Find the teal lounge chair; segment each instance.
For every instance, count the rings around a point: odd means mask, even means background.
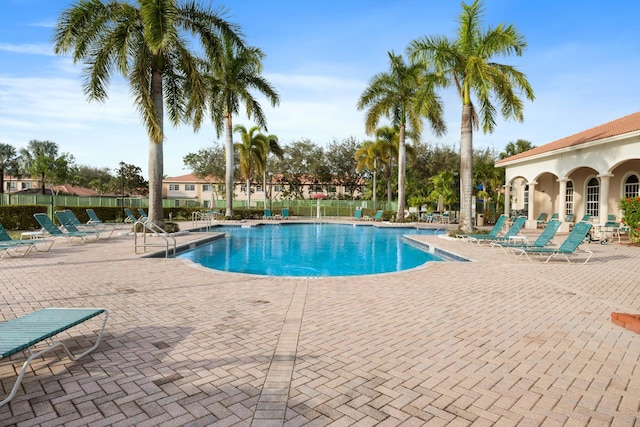
[[[543,228],[547,226],[551,220],[557,220],[559,218],[559,214],[557,213],[553,213],[550,219],[549,217],[549,220],[545,221],[541,224]]]
[[[274,218],[273,217],[272,213],[270,209],[264,209],[263,214],[263,219],[269,220]]]
[[[6,255],[23,257],[30,253],[34,248],[37,251],[48,251],[51,247],[53,243],[53,240],[40,239],[22,240],[13,240],[4,227],[0,223],[0,253],[1,251],[0,260],[3,259]],[[44,247],[44,249],[40,249],[36,246],[41,243]]]
[[[494,242],[498,241],[507,242],[519,233],[522,228],[526,222],[527,218],[523,216],[519,216],[514,222],[504,235],[500,236],[490,237],[487,235],[479,235],[475,237],[469,238],[468,241],[475,242],[479,244],[483,242]]]
[[[354,219],[358,220],[362,220],[363,219],[362,212],[361,208],[356,208],[355,212],[354,213]]]
[[[101,230],[79,230],[74,223],[69,213],[71,211],[63,210],[61,211],[56,211],[55,214],[58,219],[60,223],[68,233],[84,233],[88,236],[93,236],[97,239],[100,238]]]
[[[124,208],[125,216],[126,214],[125,222],[130,223],[134,223],[139,221],[144,222],[149,218],[137,218],[129,208]]]
[[[139,215],[139,220],[145,222],[148,220],[148,216],[146,212],[141,208],[136,209],[138,210],[140,217]]]
[[[120,225],[120,223],[116,222],[105,222],[100,219],[96,213],[93,208],[87,208],[86,211],[89,217],[89,222],[88,220],[87,224],[103,224],[110,225],[114,227],[116,227]]]
[[[492,228],[489,233],[481,234],[480,233],[474,234],[460,234],[456,236],[465,240],[472,239],[478,236],[482,236],[497,237],[504,226],[508,218],[506,215],[502,214],[497,220]]]
[[[80,239],[80,243],[84,243],[86,239],[90,234],[82,232],[64,232],[54,224],[52,220],[44,213],[37,213],[33,216],[40,225],[45,233],[53,238],[64,238],[70,242],[74,238]]]
[[[544,226],[545,223],[547,218],[547,214],[542,212],[536,220],[537,227]]]
[[[27,351],[29,355],[23,364],[16,380],[8,396],[0,402],[0,407],[9,402],[20,388],[21,383],[32,361],[40,357],[45,353],[62,348],[71,359],[76,361],[96,349],[100,344],[105,328],[109,314],[106,309],[98,308],[46,308],[9,320],[0,322],[0,360],[4,360],[17,353]],[[53,337],[60,333],[83,323],[104,313],[104,317],[96,339],[94,345],[79,354],[73,354],[65,344],[63,340],[54,340]],[[48,341],[48,345],[43,347],[35,348],[36,344]]]
[[[510,248],[513,253],[518,256],[525,255],[531,262],[534,255],[546,256],[545,264],[555,256],[561,255],[570,263],[570,257],[577,253],[582,254],[586,254],[588,258],[583,262],[586,264],[594,253],[587,249],[578,251],[578,247],[583,243],[593,224],[586,222],[579,222],[574,227],[570,234],[560,246],[555,248],[548,247],[536,248]]]
[[[385,211],[381,210],[378,210],[373,218],[374,221],[382,221],[383,213]]]
[[[68,222],[72,225],[79,231],[85,231],[90,233],[97,232],[99,233],[100,238],[110,238],[115,228],[113,225],[104,223],[95,224],[90,222],[85,224],[80,221],[76,216],[72,210],[65,210]]]
[[[283,208],[282,211],[282,219],[286,219],[285,220],[290,218],[289,213],[289,212],[288,208]]]
[[[544,230],[533,243],[514,243],[498,241],[491,242],[491,246],[497,246],[502,248],[506,253],[508,248],[512,247],[523,248],[539,248],[547,246],[553,238],[560,226],[561,222],[557,220],[551,220]]]

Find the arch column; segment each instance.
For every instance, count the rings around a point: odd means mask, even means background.
[[[527,229],[537,229],[537,223],[535,215],[535,189],[537,182],[535,181],[529,181],[527,185],[528,185],[528,210],[526,226]]]
[[[558,179],[557,181],[559,184],[559,193],[558,204],[559,202],[558,213],[559,217],[558,218],[561,223],[560,228],[561,231],[569,231],[569,224],[565,224],[566,210],[566,192],[568,179],[564,178],[562,179]]]
[[[505,201],[504,206],[504,214],[508,217],[510,216],[511,204],[511,198],[510,194],[511,190],[511,185],[507,184],[503,186],[504,188]]]
[[[610,178],[614,175],[610,174],[602,174],[597,176],[600,178],[600,188],[599,211],[599,223],[603,224],[607,221],[608,213],[608,202],[610,186]]]

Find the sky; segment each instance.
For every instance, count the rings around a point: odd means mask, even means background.
[[[374,74],[388,71],[388,51],[405,54],[410,41],[425,36],[455,37],[462,3],[452,0],[200,0],[200,3],[222,12],[225,19],[240,26],[249,45],[259,47],[265,54],[263,73],[280,95],[280,105],[274,109],[264,102],[269,134],[277,135],[282,146],[305,138],[321,146],[352,137],[361,142],[371,138],[364,130],[364,114],[355,105]],[[524,139],[539,146],[627,115],[640,110],[640,0],[485,0],[484,29],[501,24],[513,24],[528,42],[524,55],[495,59],[523,71],[535,92],[535,100],[525,102],[523,123],[498,118],[494,134],[474,133],[474,148],[488,148],[501,152],[509,142]],[[120,161],[141,167],[146,178],[148,159],[148,137],[124,79],[116,75],[111,80],[106,103],[89,102],[83,92],[82,64],[74,64],[68,56],[55,56],[51,39],[58,17],[75,2],[64,0],[0,0],[0,142],[21,149],[32,139],[57,142],[60,152],[73,154],[76,164],[116,170]],[[184,156],[225,140],[207,123],[196,134],[190,125],[165,126],[164,175],[175,176],[191,173],[183,163]],[[453,88],[441,90],[448,132],[441,138],[431,134],[426,123],[422,138],[423,143],[459,148],[461,103]],[[234,124],[255,125],[244,113],[234,119]]]

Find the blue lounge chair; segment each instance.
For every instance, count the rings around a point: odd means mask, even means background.
[[[54,224],[52,220],[44,213],[37,213],[33,216],[41,226],[45,233],[53,238],[65,238],[70,242],[74,238],[80,239],[80,243],[84,243],[86,239],[90,234],[82,232],[64,232]]]
[[[542,212],[536,220],[537,227],[544,226],[545,223],[547,218],[547,214]]]
[[[61,347],[72,360],[76,361],[96,349],[100,343],[108,318],[108,310],[101,308],[46,308],[11,320],[0,322],[0,360],[8,358],[14,354],[26,350],[29,354],[18,375],[17,379],[8,396],[0,402],[0,407],[9,402],[16,394],[31,362],[45,353],[55,350]],[[94,345],[77,355],[73,354],[62,341],[54,341],[54,336],[86,321],[104,313],[104,319]],[[32,346],[50,339],[50,346],[37,351]]]
[[[1,253],[0,260],[4,258],[6,255],[23,257],[30,253],[32,249],[36,249],[38,251],[48,251],[51,247],[53,243],[53,240],[40,239],[24,240],[13,240],[4,227],[0,223],[0,249]],[[44,244],[44,249],[40,249],[36,246],[39,244]]]
[[[134,223],[139,221],[144,222],[146,222],[147,218],[137,218],[129,208],[124,208],[125,216],[126,214],[125,222],[128,223]]]
[[[533,243],[515,243],[500,241],[495,241],[491,243],[491,246],[497,246],[503,248],[506,254],[508,247],[529,248],[539,248],[547,246],[551,241],[559,228],[561,224],[561,222],[557,220],[551,220],[544,230]]]
[[[554,213],[549,219],[545,221],[541,224],[540,224],[543,228],[547,226],[551,220],[556,220],[559,218],[559,214],[558,213]]]
[[[522,215],[515,220],[511,226],[504,235],[500,236],[490,237],[487,235],[477,235],[479,236],[469,238],[468,241],[475,242],[479,244],[483,242],[493,242],[500,241],[507,242],[517,235],[520,231],[526,222],[527,218]]]
[[[493,227],[488,233],[482,234],[478,233],[470,234],[460,234],[456,237],[461,238],[466,240],[476,238],[474,237],[480,236],[497,237],[501,231],[505,224],[508,218],[506,215],[502,214],[497,220]]]
[[[69,223],[77,229],[77,231],[95,232],[99,233],[99,237],[108,239],[112,234],[115,229],[115,225],[104,223],[98,223],[98,224],[89,222],[85,224],[80,221],[76,216],[72,210],[65,210],[67,219]]]
[[[114,222],[105,222],[100,219],[96,213],[93,208],[87,208],[86,211],[89,217],[89,222],[88,220],[87,224],[104,224],[116,227],[122,223]]]
[[[550,247],[534,248],[510,248],[513,253],[519,256],[524,254],[531,262],[532,260],[531,256],[539,255],[548,257],[544,262],[546,263],[552,258],[561,254],[570,264],[570,257],[577,253],[582,254],[586,254],[588,258],[583,262],[586,264],[594,253],[587,249],[578,251],[578,247],[583,243],[593,224],[586,222],[579,222],[574,227],[570,234],[560,246],[555,248]]]
[[[92,236],[96,238],[96,239],[100,238],[101,231],[97,230],[84,230],[82,231],[77,228],[71,219],[68,213],[69,211],[64,210],[62,211],[56,211],[55,214],[59,221],[62,226],[63,226],[67,233],[72,233],[77,234],[82,233],[86,234],[87,237]]]

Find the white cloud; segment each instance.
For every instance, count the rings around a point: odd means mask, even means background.
[[[51,44],[16,44],[0,43],[0,51],[4,51],[14,53],[35,55],[56,56],[53,50]]]

